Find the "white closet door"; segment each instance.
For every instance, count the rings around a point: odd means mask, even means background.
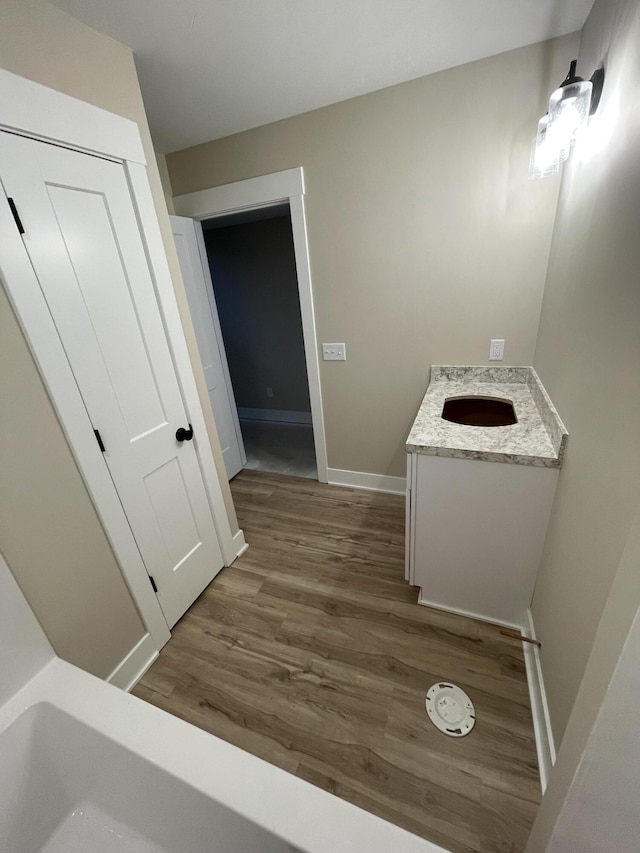
[[[247,463],[221,334],[213,290],[206,257],[201,225],[186,217],[170,216],[175,243],[193,322],[207,386],[221,444],[228,479],[234,477]]]
[[[106,446],[104,456],[147,570],[158,588],[158,597],[169,626],[175,623],[224,564],[193,441],[177,441],[176,430],[190,426],[165,333],[124,167],[118,163],[6,133],[0,133],[0,177],[7,195],[12,197],[25,230],[23,239],[92,422]]]

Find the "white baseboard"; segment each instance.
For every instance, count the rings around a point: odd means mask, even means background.
[[[522,625],[496,619],[481,613],[443,605],[426,599],[423,596],[422,587],[420,590],[417,603],[421,605],[445,612],[470,618],[499,627],[506,628],[519,632],[523,631]]]
[[[329,484],[402,495],[406,493],[406,478],[345,470],[329,468],[327,472]]]
[[[523,643],[526,669],[530,696],[542,792],[545,791],[551,771],[555,763],[556,753],[548,706],[540,661],[540,653],[538,647],[528,643]],[[535,629],[531,610],[527,610],[528,624],[523,631],[524,635],[532,639],[536,639]]]
[[[129,692],[142,677],[158,656],[158,651],[150,634],[146,633],[141,639],[131,650],[107,678],[108,682],[124,690]]]
[[[235,553],[234,560],[241,556],[249,547],[245,540],[243,530],[239,528],[238,532],[232,537],[234,555]]]
[[[239,419],[257,420],[262,421],[283,422],[301,424],[312,424],[312,417],[311,412],[303,412],[283,410],[239,407],[237,409]]]

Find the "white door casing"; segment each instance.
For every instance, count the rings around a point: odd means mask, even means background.
[[[15,198],[25,227],[24,242],[55,323],[94,428],[98,429],[107,448],[104,456],[143,559],[158,588],[158,597],[169,627],[174,624],[224,563],[193,444],[175,440],[176,428],[189,425],[165,334],[125,173],[122,164],[2,132],[0,136],[0,173],[7,194]]]
[[[180,215],[200,221],[242,211],[288,202],[290,211],[303,333],[318,478],[319,482],[328,482],[328,469],[318,351],[304,204],[304,177],[302,167],[287,170],[174,197],[175,210]]]
[[[187,217],[169,216],[197,341],[207,388],[219,436],[228,480],[234,477],[247,463],[226,357],[204,244],[201,224]]]

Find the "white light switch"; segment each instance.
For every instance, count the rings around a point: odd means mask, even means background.
[[[335,360],[346,361],[346,348],[344,343],[323,343],[322,348],[323,356],[323,360]]]
[[[492,339],[490,342],[489,360],[503,360],[504,358],[505,339]]]

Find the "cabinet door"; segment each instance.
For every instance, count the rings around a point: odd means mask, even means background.
[[[91,421],[105,444],[104,458],[147,569],[157,585],[159,601],[169,626],[173,625],[224,564],[193,441],[177,441],[176,431],[189,424],[166,336],[124,168],[122,164],[2,132],[0,136],[0,177],[7,195],[13,198],[25,230],[23,239]]]
[[[413,492],[415,553],[413,583],[421,588],[420,601],[425,604],[503,624],[522,626],[531,600],[557,480],[558,469],[422,455],[416,455],[415,488]]]

